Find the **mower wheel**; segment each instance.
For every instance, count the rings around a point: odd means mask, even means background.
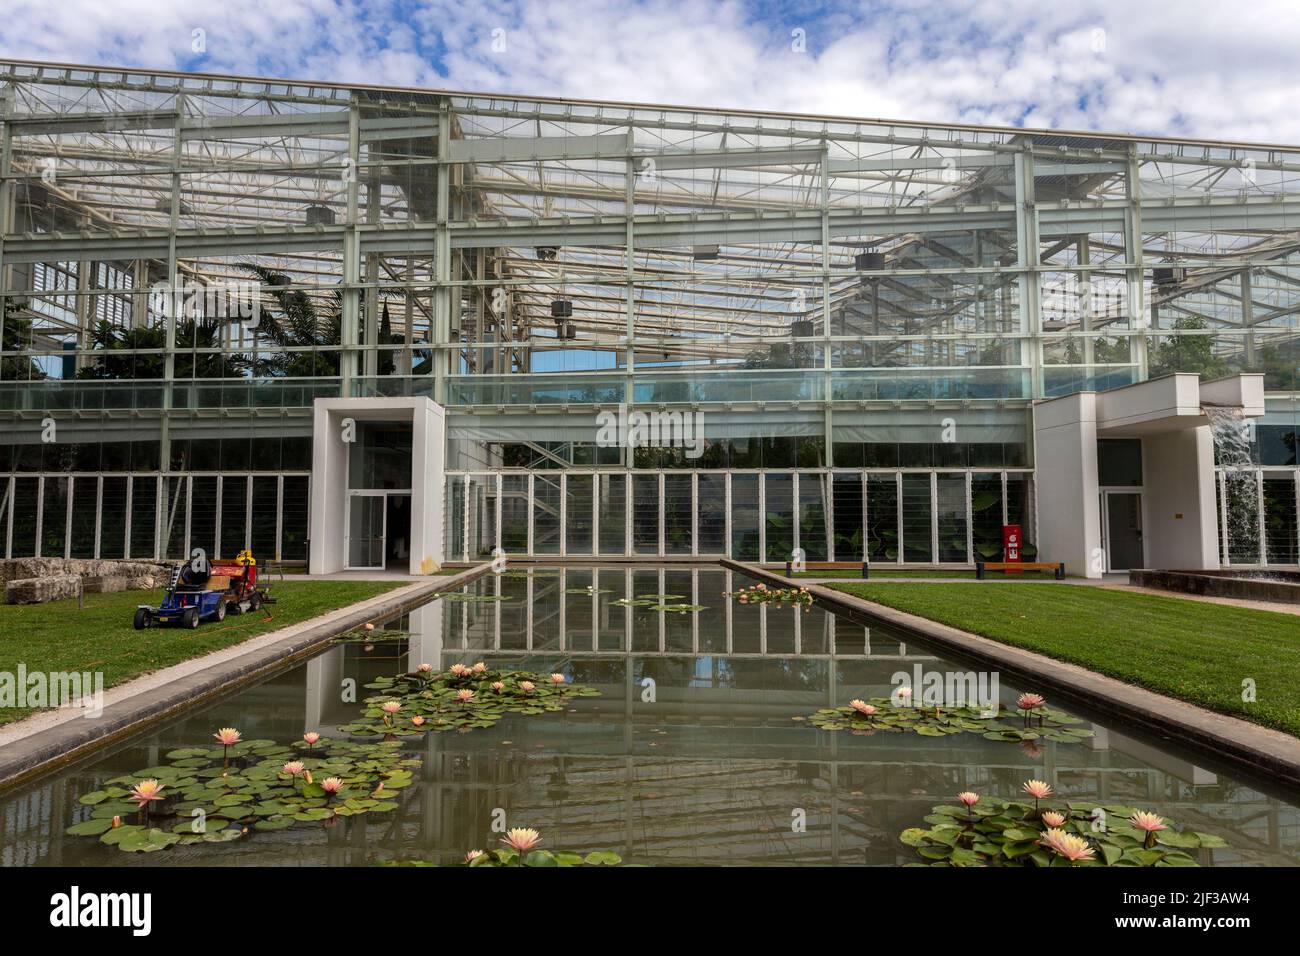
[[[186,628],[191,629],[196,629],[200,622],[198,609],[195,607],[189,607],[184,610],[181,617],[181,625]]]
[[[249,613],[254,612],[259,609],[262,603],[261,593],[254,591],[249,597]]]
[[[147,629],[151,627],[153,623],[152,614],[148,608],[138,608],[135,613],[134,620],[134,629],[139,630]]]
[[[218,623],[222,622],[226,617],[228,608],[227,601],[219,600],[213,615],[215,621]]]
[[[228,602],[227,609],[230,614],[239,615],[244,612],[243,602],[239,600]]]

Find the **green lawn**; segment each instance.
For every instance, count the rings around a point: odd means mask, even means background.
[[[872,578],[934,578],[975,579],[975,570],[945,568],[932,570],[911,568],[895,569],[888,566],[873,566],[870,571]],[[832,569],[820,571],[795,572],[793,578],[852,579],[861,580],[861,567],[852,569]],[[1054,578],[1053,572],[1025,571],[1018,576],[1025,578]],[[988,579],[995,580],[1005,577],[1000,572],[988,572]],[[1005,576],[1014,579],[1016,575]],[[784,574],[782,569],[776,573]]]
[[[827,585],[836,590],[1094,670],[1191,703],[1300,735],[1300,616],[1086,586],[1009,584],[984,587],[966,584],[868,583]],[[1255,681],[1256,702],[1243,702],[1243,680]]]
[[[162,590],[86,595],[84,610],[79,610],[76,598],[36,605],[0,605],[0,671],[14,673],[21,660],[29,673],[58,671],[103,672],[105,687],[217,650],[284,626],[293,624],[401,586],[401,582],[347,581],[276,581],[269,586],[278,603],[267,609],[275,616],[269,621],[265,612],[227,617],[220,625],[207,620],[194,630],[170,628],[133,629],[134,608],[141,603],[157,604],[162,597]],[[31,712],[31,708],[0,708],[0,724],[17,720]]]

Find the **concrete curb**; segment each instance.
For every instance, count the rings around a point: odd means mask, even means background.
[[[1300,738],[1180,701],[1074,665],[1005,644],[818,585],[806,585],[817,601],[869,626],[873,619],[986,668],[996,669],[1021,686],[1036,691],[1049,691],[1094,712],[1135,724],[1140,731],[1167,739],[1251,777],[1264,777],[1300,788]],[[768,584],[788,587],[792,584],[782,576],[726,558],[719,563]]]
[[[434,594],[462,586],[489,571],[491,564],[483,564],[461,573],[418,582],[287,627],[250,639],[250,643],[272,638],[254,649],[231,656],[242,645],[236,645],[136,678],[108,690],[103,715],[90,720],[73,711],[59,713],[58,722],[5,742],[0,751],[0,791],[16,786],[209,701],[301,661],[334,638],[368,622],[399,616],[427,602]]]

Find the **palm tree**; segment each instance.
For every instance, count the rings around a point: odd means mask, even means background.
[[[259,361],[258,374],[281,375],[292,377],[334,377],[339,375],[339,352],[330,348],[340,346],[343,310],[342,292],[331,290],[329,308],[322,313],[318,311],[314,300],[303,290],[280,288],[289,285],[291,280],[284,274],[259,265],[249,264],[243,266],[265,286],[273,287],[270,293],[278,308],[279,315],[263,313],[257,330],[275,345],[282,348],[311,348],[313,351],[287,352]]]

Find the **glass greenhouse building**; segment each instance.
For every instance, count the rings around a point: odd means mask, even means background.
[[[1021,525],[1028,555],[1054,560],[1064,545],[1038,546],[1060,462],[1039,418],[1063,396],[1107,395],[1162,380],[1262,382],[1262,403],[1243,419],[1244,453],[1210,462],[1202,491],[1214,561],[1242,565],[1297,565],[1297,434],[1300,415],[1300,147],[868,120],[156,72],[0,61],[0,556],[177,558],[198,547],[224,558],[250,546],[262,559],[304,563],[334,527],[322,569],[433,566],[489,556],[720,556],[783,562],[798,548],[810,559],[953,566],[1001,556],[1003,525]],[[1164,487],[1148,432],[1116,425],[1088,433],[1086,502],[1111,571],[1141,565]],[[342,429],[346,446],[336,474],[321,434]],[[1177,428],[1208,428],[1195,393]]]

